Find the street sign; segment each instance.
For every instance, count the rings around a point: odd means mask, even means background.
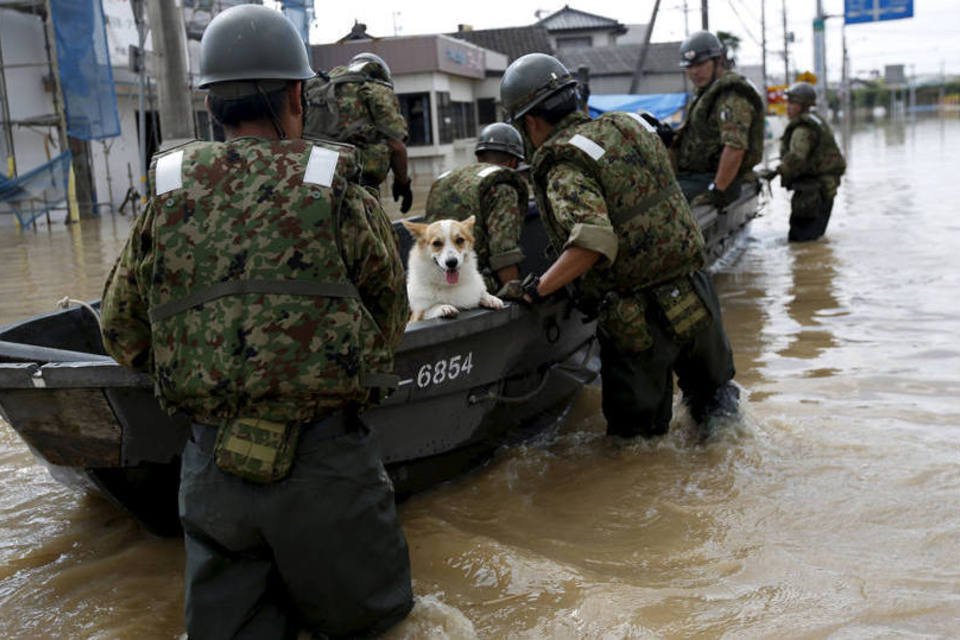
[[[913,0],[844,0],[844,12],[845,24],[851,24],[909,18],[913,17]]]

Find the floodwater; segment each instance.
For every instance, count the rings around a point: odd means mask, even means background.
[[[825,241],[795,246],[786,242],[788,202],[778,187],[764,217],[755,221],[737,256],[720,265],[715,277],[746,398],[744,419],[707,447],[695,445],[683,414],[668,437],[649,443],[613,442],[603,436],[597,388],[587,388],[557,434],[502,451],[481,470],[402,504],[401,515],[409,539],[418,604],[409,620],[389,634],[390,638],[620,639],[625,638],[955,638],[960,636],[960,236],[960,179],[960,119],[870,124],[852,134],[848,147],[849,168]],[[182,631],[182,544],[153,537],[102,500],[74,494],[51,479],[7,425],[0,426],[0,636],[7,638],[176,638]],[[108,216],[97,222],[18,233],[8,226],[0,228],[0,324],[48,310],[63,296],[93,300],[126,234],[128,219]]]

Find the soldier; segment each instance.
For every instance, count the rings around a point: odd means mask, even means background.
[[[576,305],[588,315],[597,316],[602,366],[602,405],[609,435],[650,437],[666,433],[671,419],[674,372],[703,438],[714,425],[713,417],[736,411],[738,389],[732,382],[734,367],[730,346],[723,329],[718,300],[704,267],[703,238],[672,172],[667,149],[658,139],[655,128],[637,114],[608,113],[593,121],[577,110],[576,82],[557,58],[537,53],[519,57],[506,70],[500,86],[501,101],[529,145],[536,150],[532,160],[534,189],[545,226],[559,257],[541,277],[528,276],[520,287],[510,284],[514,298],[521,288],[526,301],[535,303],[573,283]]]
[[[807,241],[817,239],[824,234],[829,221],[836,192],[846,168],[846,164],[830,127],[819,115],[811,111],[816,101],[816,92],[813,86],[805,82],[796,82],[786,90],[787,101],[787,113],[790,121],[781,139],[780,164],[778,168],[763,174],[769,180],[779,173],[782,186],[794,191],[791,202],[789,241]]]
[[[426,206],[426,219],[430,222],[445,218],[463,220],[472,215],[476,216],[475,233],[475,246],[479,266],[484,275],[489,293],[495,293],[504,283],[520,278],[519,265],[524,258],[519,242],[524,218],[528,205],[528,187],[516,170],[524,158],[523,140],[515,128],[504,122],[487,125],[481,132],[474,151],[478,162],[441,174],[431,187]]]
[[[407,213],[412,205],[411,179],[408,174],[406,141],[408,137],[408,128],[393,89],[392,76],[388,65],[380,56],[366,52],[355,55],[347,65],[335,67],[328,74],[322,74],[306,83],[307,110],[304,129],[306,135],[349,143],[358,147],[362,172],[361,183],[379,196],[379,186],[385,181],[389,170],[393,170],[392,196],[395,202],[401,199],[401,212]]]
[[[706,31],[698,31],[685,39],[680,48],[681,66],[696,89],[695,94],[687,110],[687,117],[674,142],[673,149],[678,181],[686,197],[693,205],[709,204],[720,208],[738,199],[743,179],[762,158],[764,134],[764,101],[754,86],[743,76],[726,68],[724,47],[715,35]]]
[[[208,89],[207,108],[228,134],[225,143],[193,141],[154,157],[150,171],[155,193],[131,234],[106,283],[101,311],[104,348],[121,364],[151,374],[161,406],[192,418],[191,437],[183,452],[179,500],[186,549],[185,596],[186,627],[190,638],[291,638],[302,628],[320,637],[373,634],[401,620],[413,606],[408,551],[397,517],[391,483],[357,411],[372,400],[372,387],[384,385],[408,315],[402,266],[391,228],[376,199],[356,182],[357,169],[352,147],[302,138],[302,83],[314,75],[295,27],[279,12],[257,5],[243,5],[225,10],[212,20],[201,40],[199,87]]]

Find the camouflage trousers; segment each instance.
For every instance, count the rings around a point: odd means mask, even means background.
[[[789,222],[790,228],[788,236],[788,240],[792,242],[799,242],[815,240],[824,234],[828,225],[832,210],[834,198],[826,194],[825,190],[817,180],[803,180],[792,183],[791,187],[794,191],[791,201],[791,214]]]
[[[185,600],[187,633],[191,639],[225,639],[295,638],[300,630],[321,638],[375,636],[405,617],[413,605],[407,544],[397,518],[392,487],[368,430],[355,418],[348,421],[340,412],[319,422],[303,426],[292,472],[283,480],[268,485],[252,483],[221,471],[213,461],[214,427],[196,424],[182,457],[179,505],[186,550]]]
[[[646,320],[653,346],[639,352],[625,353],[602,333],[598,334],[601,351],[602,409],[607,422],[607,435],[653,437],[667,433],[672,416],[673,386],[674,373],[695,421],[700,422],[707,416],[718,390],[731,381],[735,373],[731,347],[722,324],[719,302],[708,274],[699,270],[691,275],[693,288],[712,316],[712,321],[683,343],[679,343],[668,330],[666,322],[652,296],[646,307]]]

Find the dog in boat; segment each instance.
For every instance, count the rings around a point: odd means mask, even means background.
[[[407,289],[411,312],[411,322],[441,317],[452,318],[458,315],[460,310],[482,307],[501,310],[505,306],[502,300],[488,293],[482,276],[478,269],[476,254],[474,250],[474,215],[464,220],[443,219],[430,223],[401,222],[415,240],[409,254],[407,276]]]

